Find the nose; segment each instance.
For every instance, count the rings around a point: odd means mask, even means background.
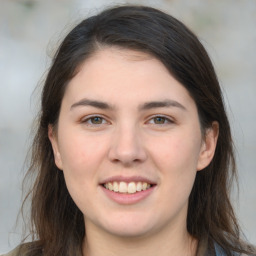
[[[114,132],[111,144],[108,155],[111,162],[119,163],[125,166],[130,166],[135,164],[138,163],[144,162],[147,158],[147,154],[143,144],[143,139],[140,135],[140,134],[139,130],[135,128],[137,127],[133,127],[129,126],[131,127],[121,127]]]

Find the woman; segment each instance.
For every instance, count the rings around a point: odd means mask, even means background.
[[[32,160],[28,174],[36,175],[34,185],[27,198],[31,196],[31,230],[32,242],[21,245],[9,255],[82,255],[86,256],[117,255],[228,255],[256,255],[252,247],[242,242],[236,218],[229,199],[230,182],[236,173],[230,126],[226,115],[219,84],[211,62],[205,50],[195,35],[176,19],[153,8],[134,6],[124,6],[110,9],[83,21],[70,32],[60,46],[54,58],[43,88],[38,130],[34,139]]]

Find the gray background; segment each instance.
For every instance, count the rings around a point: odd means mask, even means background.
[[[50,58],[59,41],[73,25],[85,17],[115,3],[138,3],[152,5],[170,13],[184,22],[197,34],[209,52],[213,61],[223,89],[237,148],[239,174],[240,194],[239,198],[234,195],[234,201],[243,230],[249,241],[256,244],[256,125],[256,0],[178,0],[146,1],[58,0],[53,1],[39,0],[0,0],[0,141],[0,253],[8,251],[19,243],[21,231],[20,224],[15,230],[15,220],[21,204],[21,183],[24,172],[23,164],[30,141],[29,130],[38,105],[38,92],[33,90],[43,76],[50,64]]]

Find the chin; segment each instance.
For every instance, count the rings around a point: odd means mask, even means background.
[[[121,217],[117,217],[114,219],[119,221],[111,221],[107,220],[102,226],[104,230],[112,235],[125,238],[125,237],[129,238],[136,237],[141,237],[146,236],[151,233],[154,229],[154,225],[151,220],[150,222],[146,220],[148,219],[142,216],[142,218],[139,218],[135,216],[127,216],[126,218],[119,216]]]
[[[129,226],[131,227],[122,228],[122,230],[119,226],[119,228],[113,228],[106,230],[109,233],[114,236],[116,236],[122,238],[133,238],[144,237],[150,234],[151,233],[149,228],[146,229],[141,227]]]

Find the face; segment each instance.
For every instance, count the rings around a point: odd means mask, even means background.
[[[72,198],[84,215],[87,230],[93,227],[100,231],[119,236],[144,236],[166,230],[186,230],[186,221],[188,200],[195,178],[196,173],[208,165],[212,158],[216,142],[216,135],[210,128],[203,140],[196,104],[186,89],[171,75],[160,61],[146,54],[129,50],[123,50],[112,48],[107,48],[97,52],[89,59],[84,62],[76,76],[69,83],[62,102],[58,124],[54,132],[49,127],[49,137],[52,143],[56,164],[64,173],[66,184]]]

